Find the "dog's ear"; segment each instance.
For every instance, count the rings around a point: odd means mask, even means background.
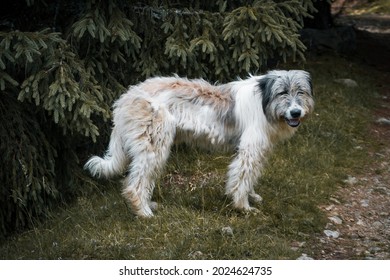
[[[266,110],[266,109],[272,98],[272,88],[274,84],[277,77],[278,76],[276,76],[272,74],[267,74],[263,76],[262,76],[258,81],[262,99],[262,105],[263,111],[265,114]]]
[[[310,88],[310,93],[313,97],[314,95],[313,87],[311,75],[308,73],[308,81]]]
[[[308,93],[312,96],[314,96],[312,81],[311,74],[309,72],[303,71],[302,72],[304,73],[305,77],[307,80],[309,87],[310,92]]]

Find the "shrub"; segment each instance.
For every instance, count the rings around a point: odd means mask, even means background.
[[[90,181],[86,180],[80,169],[79,161],[91,152],[88,143],[97,141],[100,132],[107,131],[111,104],[128,85],[150,76],[175,73],[191,77],[202,77],[212,80],[224,81],[231,77],[257,71],[265,67],[269,59],[303,58],[305,48],[299,39],[298,32],[302,25],[303,17],[313,10],[312,0],[202,1],[147,1],[139,2],[115,0],[111,1],[94,0],[82,1],[19,1],[7,1],[2,10],[2,22],[0,26],[0,115],[1,153],[0,230],[3,234],[28,226],[33,217],[43,215],[51,205],[74,194]],[[103,143],[107,137],[100,137]]]

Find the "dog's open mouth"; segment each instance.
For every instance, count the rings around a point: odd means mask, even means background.
[[[300,124],[300,119],[298,118],[293,118],[291,119],[285,118],[286,123],[290,126],[293,127],[298,127]]]

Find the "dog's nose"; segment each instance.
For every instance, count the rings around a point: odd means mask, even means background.
[[[290,114],[292,118],[299,118],[301,115],[301,110],[299,109],[294,109],[290,111]]]

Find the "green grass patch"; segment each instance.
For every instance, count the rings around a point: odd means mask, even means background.
[[[355,15],[374,14],[389,15],[390,13],[390,2],[387,0],[369,0],[367,1],[360,1],[362,2],[355,5],[354,5],[353,9],[349,10],[347,8],[347,13],[350,14]]]
[[[224,193],[226,168],[233,155],[201,153],[195,150],[179,148],[173,151],[166,170],[156,186],[154,198],[160,205],[155,217],[146,220],[135,217],[121,195],[120,184],[114,181],[102,182],[72,204],[52,213],[51,217],[30,230],[7,239],[0,246],[0,257],[4,259],[296,259],[302,252],[291,250],[291,244],[296,241],[308,241],[323,230],[327,219],[317,206],[325,203],[347,175],[363,171],[367,161],[367,149],[375,148],[375,144],[367,133],[367,128],[371,120],[370,108],[376,90],[367,76],[374,76],[373,72],[365,67],[351,63],[341,58],[323,57],[304,66],[312,73],[316,104],[315,112],[302,126],[293,138],[277,146],[255,190],[265,198],[258,214],[247,214],[234,211]],[[359,82],[359,88],[351,88],[335,83],[333,79],[350,78]],[[230,227],[233,233],[226,233],[223,228]]]

